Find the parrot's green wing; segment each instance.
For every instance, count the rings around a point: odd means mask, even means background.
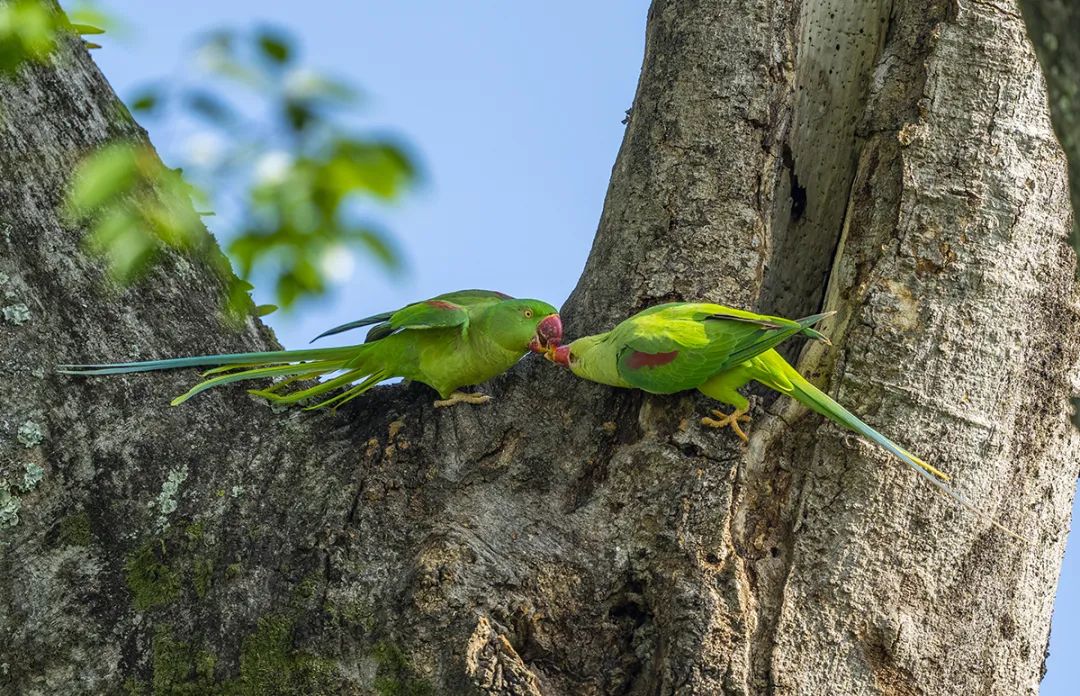
[[[405,329],[424,329],[461,327],[466,328],[469,321],[468,309],[464,306],[450,301],[439,299],[432,299],[410,305],[395,312],[387,322],[393,331]]]
[[[819,339],[825,338],[809,327],[823,317],[818,315],[796,321],[746,312],[717,305],[701,304],[673,304],[647,310],[616,327],[611,338],[615,341],[618,374],[631,385],[654,393],[672,393],[697,387],[717,373],[746,361],[800,332]]]
[[[514,299],[512,296],[497,291],[493,291],[477,289],[466,289],[447,293],[431,298],[434,300],[444,300],[465,306],[472,306]]]
[[[400,331],[446,328],[458,328],[463,332],[467,330],[469,322],[468,309],[460,305],[443,300],[432,299],[410,305],[395,312],[384,322],[373,327],[365,340],[365,344],[370,344]],[[350,363],[345,367],[353,367]]]
[[[403,322],[408,320],[407,310],[423,305],[440,302],[455,305],[463,309],[478,305],[501,301],[514,298],[501,292],[475,289],[469,289],[446,293],[422,302],[415,303],[395,311],[385,312],[349,322],[330,329],[315,337],[312,342],[322,338],[365,326],[376,325],[368,332],[365,342],[372,342],[385,337],[403,328],[432,328],[432,326],[453,326],[463,322],[451,323],[437,323],[431,326],[409,326],[394,321],[395,317],[403,316]],[[446,322],[450,319],[436,317],[436,322]],[[467,313],[464,322],[467,323]]]

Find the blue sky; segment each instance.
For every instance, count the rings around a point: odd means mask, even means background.
[[[267,318],[285,347],[298,348],[327,327],[420,298],[463,287],[484,287],[561,304],[572,290],[588,253],[623,130],[621,121],[632,100],[642,54],[647,1],[613,0],[482,3],[206,1],[162,2],[111,0],[99,4],[127,23],[124,39],[106,38],[94,57],[122,97],[139,85],[178,70],[195,34],[214,27],[248,28],[254,20],[288,28],[300,41],[303,62],[360,86],[366,95],[363,123],[401,134],[417,148],[427,177],[421,189],[381,217],[404,250],[410,272],[395,280],[360,263],[355,274],[329,297],[291,314],[277,313]],[[1071,659],[1080,646],[1080,552],[1073,547],[1066,557],[1056,609],[1044,695],[1071,695],[1080,681],[1080,660]],[[175,164],[185,145],[151,129],[149,134],[167,162]]]
[[[360,263],[354,277],[329,298],[291,314],[277,313],[268,319],[284,346],[295,347],[336,323],[450,290],[478,286],[561,304],[572,289],[584,263],[599,218],[608,178],[624,129],[621,122],[632,101],[643,50],[644,1],[513,3],[423,3],[397,2],[273,3],[248,1],[163,3],[114,0],[98,4],[124,20],[127,29],[93,55],[122,97],[150,79],[174,73],[184,62],[184,50],[201,30],[223,26],[249,28],[256,21],[286,28],[300,41],[302,62],[359,86],[364,96],[359,122],[376,130],[398,133],[414,146],[426,176],[421,188],[380,218],[401,244],[410,271],[396,280]],[[168,164],[178,164],[185,143],[150,130],[151,137]],[[256,287],[257,301],[273,301]]]

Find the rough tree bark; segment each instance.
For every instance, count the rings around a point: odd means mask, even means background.
[[[799,365],[857,412],[955,475],[958,488],[1037,541],[1022,547],[933,492],[896,461],[783,401],[760,400],[749,448],[695,424],[708,403],[693,396],[649,397],[588,384],[532,359],[492,385],[492,406],[435,411],[423,386],[389,386],[332,414],[273,411],[241,390],[219,390],[177,409],[166,405],[192,375],[166,374],[77,381],[48,372],[58,362],[256,349],[274,342],[255,320],[237,335],[215,313],[221,289],[209,268],[169,253],[145,283],[117,292],[57,214],[67,176],[80,153],[113,137],[143,137],[83,50],[70,41],[54,61],[0,85],[0,265],[5,321],[0,324],[0,462],[8,484],[0,562],[0,688],[6,693],[463,693],[1016,694],[1037,692],[1080,449],[1066,409],[1080,341],[1064,160],[1050,128],[1043,81],[1018,14],[992,2],[656,0],[650,12],[640,83],[588,266],[564,311],[570,335],[603,329],[635,309],[660,300],[702,298],[787,314],[834,308],[832,349],[804,351]]]
[[[1080,33],[1080,7],[1065,0],[1020,0],[1019,5],[1026,23],[1029,35],[1046,76],[1051,118],[1055,131],[1068,161],[1070,189],[1073,209],[1072,247],[1080,253],[1080,43],[1075,39]],[[1080,429],[1080,397],[1073,396],[1073,423]]]
[[[1075,40],[1080,33],[1080,8],[1067,0],[1019,0],[1019,5],[1026,23],[1029,35],[1046,77],[1051,117],[1058,137],[1069,163],[1071,197],[1074,211],[1080,210],[1080,85],[1080,43]],[[1073,215],[1073,247],[1080,251],[1080,216]]]

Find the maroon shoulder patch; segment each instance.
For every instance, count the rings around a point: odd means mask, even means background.
[[[452,303],[444,301],[438,300],[433,300],[426,302],[427,305],[443,310],[455,310],[459,307]]]
[[[675,351],[652,354],[636,351],[627,358],[626,365],[630,370],[636,370],[645,367],[655,367],[667,364],[673,361],[678,355],[679,351]]]

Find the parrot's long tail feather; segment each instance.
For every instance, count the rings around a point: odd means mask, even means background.
[[[336,360],[346,356],[350,357],[355,353],[356,348],[324,348],[318,349],[211,355],[127,363],[59,365],[55,370],[60,374],[83,375],[108,375],[203,366],[234,366],[254,366],[314,360]]]
[[[792,367],[783,374],[791,383],[789,394],[814,411],[846,427],[880,446],[911,466],[924,476],[935,481],[950,481],[950,476],[915,456],[866,424],[804,378]]]
[[[1010,536],[1030,544],[1032,540],[1023,536],[995,521],[991,514],[979,508],[945,482],[951,480],[948,475],[912,454],[866,424],[808,381],[778,356],[776,361],[769,361],[769,366],[779,373],[777,379],[761,380],[769,387],[793,397],[815,412],[846,427],[880,446],[910,466],[939,491]]]
[[[331,398],[319,403],[305,407],[305,410],[309,410],[326,407],[330,407],[336,409],[355,398],[361,395],[373,387],[378,383],[387,378],[387,374],[376,372],[350,388]]]
[[[376,366],[369,367],[368,345],[349,347],[200,356],[145,362],[58,366],[57,373],[76,375],[109,375],[190,367],[215,366],[203,373],[206,378],[170,403],[175,406],[208,389],[230,383],[252,379],[281,377],[285,378],[264,389],[248,391],[276,403],[291,404],[323,395],[340,387],[357,382],[343,393],[308,407],[317,408],[334,404],[338,406],[368,390],[379,382],[392,376]],[[343,373],[310,387],[282,393],[284,388],[302,380],[311,379],[339,372]]]

